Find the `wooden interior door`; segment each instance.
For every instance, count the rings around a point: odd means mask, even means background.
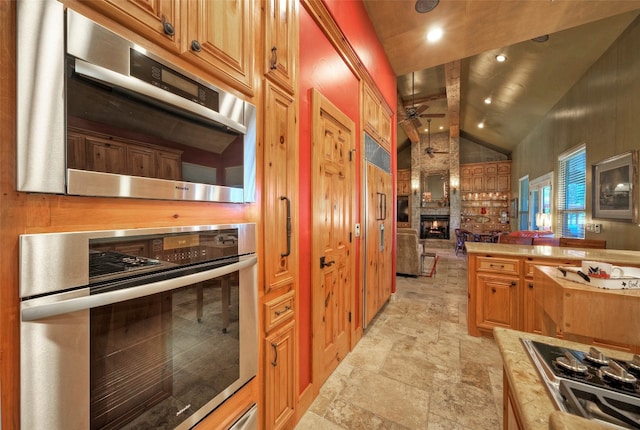
[[[355,124],[317,90],[312,90],[312,97],[312,215],[313,232],[312,239],[312,310],[313,332],[313,380],[318,388],[349,351],[351,336],[350,316],[355,289],[352,278],[354,258],[351,251],[350,228],[352,221],[354,194],[354,167],[350,155],[351,149],[355,147]]]

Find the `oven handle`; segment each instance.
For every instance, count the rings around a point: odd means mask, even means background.
[[[252,256],[236,263],[201,272],[180,277],[156,282],[136,287],[69,299],[57,302],[30,307],[22,309],[22,321],[29,322],[50,317],[112,304],[168,291],[188,285],[223,276],[231,273],[257,264],[257,256]]]

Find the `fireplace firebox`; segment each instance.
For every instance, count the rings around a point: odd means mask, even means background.
[[[420,239],[450,239],[449,228],[449,215],[429,215],[421,214],[420,231]]]

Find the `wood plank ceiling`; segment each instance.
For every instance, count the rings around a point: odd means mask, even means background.
[[[450,131],[507,154],[525,137],[554,105],[640,13],[640,1],[589,0],[430,0],[425,2],[438,5],[428,13],[416,13],[415,0],[364,0],[365,7],[394,70],[398,77],[398,118],[403,118],[407,109],[427,103],[424,113],[445,113],[444,118],[431,118],[432,133]],[[452,85],[450,63],[460,60],[458,114],[447,98],[446,87]],[[403,121],[398,128],[398,147],[425,132],[426,122],[423,118],[421,127],[413,128]],[[430,44],[425,41],[426,33],[435,26],[440,26],[444,33],[442,41]],[[507,54],[507,61],[498,65],[494,59],[498,53]],[[548,42],[540,43],[531,40],[541,35],[550,35]],[[489,106],[484,101],[488,96],[493,100]],[[477,128],[482,121],[484,128]]]

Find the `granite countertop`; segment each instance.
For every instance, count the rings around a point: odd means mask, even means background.
[[[590,346],[560,339],[506,329],[496,328],[494,332],[494,337],[501,352],[505,374],[509,381],[502,381],[510,384],[513,397],[519,412],[523,427],[529,430],[565,430],[578,428],[582,430],[600,430],[611,428],[597,422],[563,412],[558,410],[549,394],[545,385],[524,348],[520,338],[530,339],[580,350],[587,351]],[[633,359],[631,354],[599,347],[605,354],[625,360]]]
[[[467,254],[494,254],[536,258],[548,258],[568,260],[587,260],[607,262],[637,266],[640,261],[640,251],[604,249],[571,248],[567,247],[523,245],[476,242],[466,242]]]

